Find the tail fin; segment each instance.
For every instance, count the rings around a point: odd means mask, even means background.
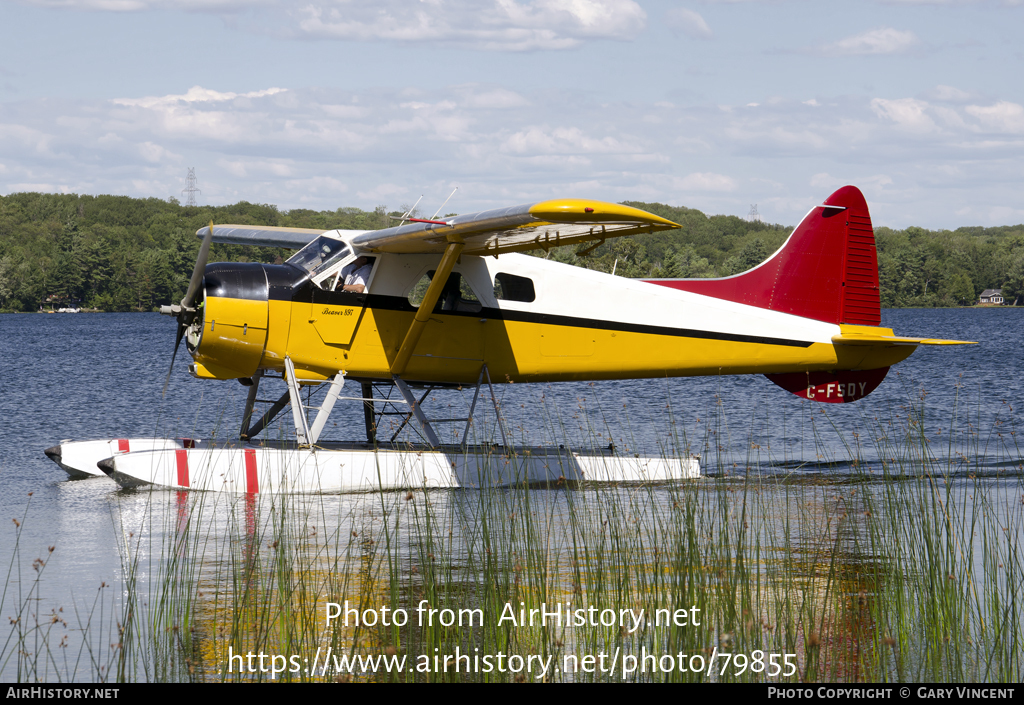
[[[655,280],[651,282],[673,288],[826,322],[875,326],[880,325],[880,304],[877,259],[873,230],[866,202],[860,190],[852,186],[844,186],[831,195],[823,204],[812,209],[778,251],[762,264],[741,274],[719,279]]]

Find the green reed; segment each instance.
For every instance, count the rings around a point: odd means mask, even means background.
[[[856,432],[843,431],[836,412],[806,404],[799,418],[750,419],[746,458],[726,452],[738,432],[721,398],[715,398],[697,421],[680,419],[667,402],[658,452],[668,459],[700,451],[705,478],[641,485],[596,485],[405,491],[332,496],[258,496],[152,491],[145,523],[122,530],[122,592],[115,618],[103,599],[104,617],[82,620],[87,629],[116,634],[116,648],[70,665],[57,656],[53,631],[31,606],[32,576],[16,576],[23,563],[16,542],[7,585],[25,586],[29,593],[1,598],[21,616],[0,654],[2,666],[21,680],[64,678],[169,681],[243,680],[757,682],[844,681],[1019,681],[1024,675],[1022,651],[1021,457],[1011,408],[982,432],[978,408],[957,404],[944,436],[926,423],[927,397],[919,396],[883,418],[863,419]],[[614,442],[622,455],[642,452],[625,411],[611,424],[594,393],[569,412],[543,406],[550,437],[571,448],[604,448]],[[501,615],[566,604],[572,609],[630,611],[624,623],[518,624]],[[765,429],[778,422],[812,440],[818,472],[785,472],[790,450],[764,447]],[[360,620],[327,619],[327,604],[347,602]],[[383,607],[409,615],[403,624],[381,624]],[[844,441],[846,458],[833,458],[827,448],[836,433]],[[403,669],[385,668],[380,660],[405,658]],[[509,423],[509,433],[528,441],[524,427]],[[456,652],[471,659],[446,663]],[[473,659],[491,657],[491,669]],[[524,461],[512,452],[502,462]]]

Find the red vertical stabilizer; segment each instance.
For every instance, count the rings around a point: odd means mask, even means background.
[[[719,279],[651,280],[656,284],[748,305],[826,322],[878,326],[880,322],[880,305],[876,249],[872,225],[866,202],[860,190],[852,186],[843,186],[808,214],[778,251],[762,264],[741,274]]]

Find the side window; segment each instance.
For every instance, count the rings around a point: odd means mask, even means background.
[[[331,267],[322,267],[321,272],[317,272],[315,281],[316,285],[323,289],[332,291],[336,289],[340,288],[339,282],[341,277],[341,272],[344,267],[340,267],[335,271],[325,276],[321,273],[323,269],[328,269]],[[351,254],[347,251],[341,256],[333,261],[332,264],[337,264],[339,259],[343,260],[348,258]]]
[[[435,271],[430,271],[420,279],[409,293],[408,300],[413,307],[418,308],[421,304],[424,298],[430,282]]]
[[[443,288],[434,311],[469,312],[473,313],[481,311],[482,306],[478,298],[460,272],[452,272]],[[408,299],[411,305],[418,308],[424,299],[428,287],[436,271],[432,269],[420,279],[410,292]]]
[[[494,285],[494,295],[496,299],[503,300],[529,303],[535,301],[536,297],[533,281],[528,278],[505,273],[499,273],[495,276]]]

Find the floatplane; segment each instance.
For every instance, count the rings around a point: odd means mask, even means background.
[[[108,475],[123,486],[150,485],[236,492],[303,492],[612,481],[659,481],[700,476],[699,458],[643,457],[608,449],[527,448],[504,443],[470,445],[470,425],[483,388],[493,401],[493,384],[745,374],[763,374],[785,390],[818,403],[852,403],[879,387],[890,367],[906,358],[919,346],[965,342],[900,336],[881,326],[876,246],[867,204],[859,189],[846,185],[810,211],[777,252],[759,266],[738,275],[716,279],[627,279],[520,253],[576,244],[584,254],[607,240],[680,228],[676,223],[633,207],[588,200],[552,200],[442,219],[405,218],[400,225],[376,231],[318,230],[212,224],[196,233],[204,238],[186,295],[179,304],[162,308],[179,324],[171,369],[182,338],[192,358],[190,373],[204,380],[238,380],[249,388],[240,433],[233,442],[148,438],[66,442],[45,452],[72,475]],[[282,264],[206,263],[211,242],[293,248],[299,251]],[[341,443],[320,440],[338,399],[362,401],[366,441]],[[432,389],[457,386],[475,391],[468,418],[430,419],[425,399]],[[416,429],[423,442],[395,446],[378,436],[385,413],[398,413]],[[257,438],[288,407],[295,436],[286,441]],[[460,442],[442,444],[436,428],[439,422],[466,423]],[[281,397],[260,400],[260,388],[273,378],[284,382]],[[354,264],[364,269],[359,285],[345,286]],[[313,386],[322,391],[317,408],[302,394]],[[347,381],[360,390],[357,396],[341,396]],[[257,402],[270,407],[254,422]]]

